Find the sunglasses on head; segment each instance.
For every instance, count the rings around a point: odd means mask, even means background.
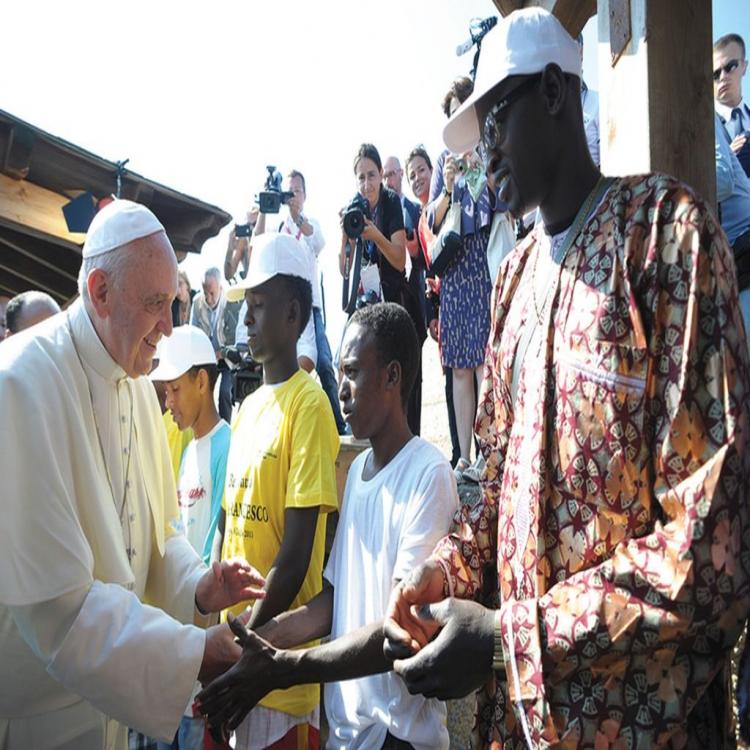
[[[718,82],[721,76],[722,71],[727,74],[731,74],[738,68],[740,64],[740,60],[736,59],[732,59],[725,65],[720,67],[713,71],[713,80]]]

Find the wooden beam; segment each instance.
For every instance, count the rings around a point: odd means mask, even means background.
[[[77,281],[46,266],[38,264],[31,258],[17,253],[0,239],[0,272],[10,272],[32,284],[37,288],[56,296],[66,299],[73,295],[77,290]]]
[[[712,5],[702,0],[630,0],[630,40],[613,66],[610,42],[610,13],[616,10],[617,0],[599,0],[598,18],[601,158],[603,172],[614,175],[658,171],[673,175],[690,185],[711,205],[715,205],[715,163],[712,77]]]
[[[510,13],[521,8],[537,6],[545,9],[554,14],[574,39],[581,32],[589,18],[597,14],[597,0],[494,0],[494,4],[502,16],[506,16]]]
[[[14,180],[0,173],[0,217],[76,244],[83,244],[86,235],[68,232],[62,210],[63,205],[69,202],[69,198],[41,187],[25,180]]]

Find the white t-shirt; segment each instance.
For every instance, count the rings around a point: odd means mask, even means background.
[[[384,618],[394,580],[401,579],[430,555],[437,541],[447,533],[458,503],[455,479],[447,460],[433,445],[415,436],[375,477],[366,481],[361,477],[370,450],[356,458],[349,470],[341,513],[333,546],[324,576],[334,587],[332,639]],[[410,695],[401,678],[392,672],[325,685],[325,704],[330,730],[328,748],[380,749],[388,732],[422,750],[433,750],[449,747],[445,705],[437,700]]]

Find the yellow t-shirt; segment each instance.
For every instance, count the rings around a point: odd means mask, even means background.
[[[170,453],[175,481],[178,479],[181,460],[184,450],[193,438],[193,432],[191,428],[181,431],[172,417],[171,411],[168,408],[162,415],[167,435],[167,440]]]
[[[224,495],[222,506],[227,514],[221,559],[243,556],[265,576],[269,571],[279,551],[284,533],[284,514],[286,508],[320,507],[309,569],[291,609],[307,603],[321,591],[325,536],[325,514],[338,508],[335,468],[339,439],[329,402],[319,385],[304,370],[298,370],[290,379],[276,386],[263,386],[245,399],[233,424]],[[308,713],[319,703],[319,685],[302,685],[269,693],[261,703],[265,707],[298,716]],[[245,605],[241,604],[230,610],[237,615],[244,610]]]

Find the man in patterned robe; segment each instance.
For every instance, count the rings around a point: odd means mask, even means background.
[[[412,691],[448,699],[480,689],[474,746],[498,748],[719,748],[732,746],[728,681],[729,656],[748,614],[750,555],[748,358],[731,250],[711,211],[689,187],[660,174],[604,180],[590,158],[581,121],[576,45],[553,16],[536,7],[512,13],[485,38],[474,95],[454,115],[443,133],[449,149],[461,153],[481,141],[489,172],[515,216],[538,204],[543,221],[503,263],[495,286],[491,330],[476,428],[487,463],[480,506],[462,513],[456,528],[394,593],[386,626],[386,650]]]

